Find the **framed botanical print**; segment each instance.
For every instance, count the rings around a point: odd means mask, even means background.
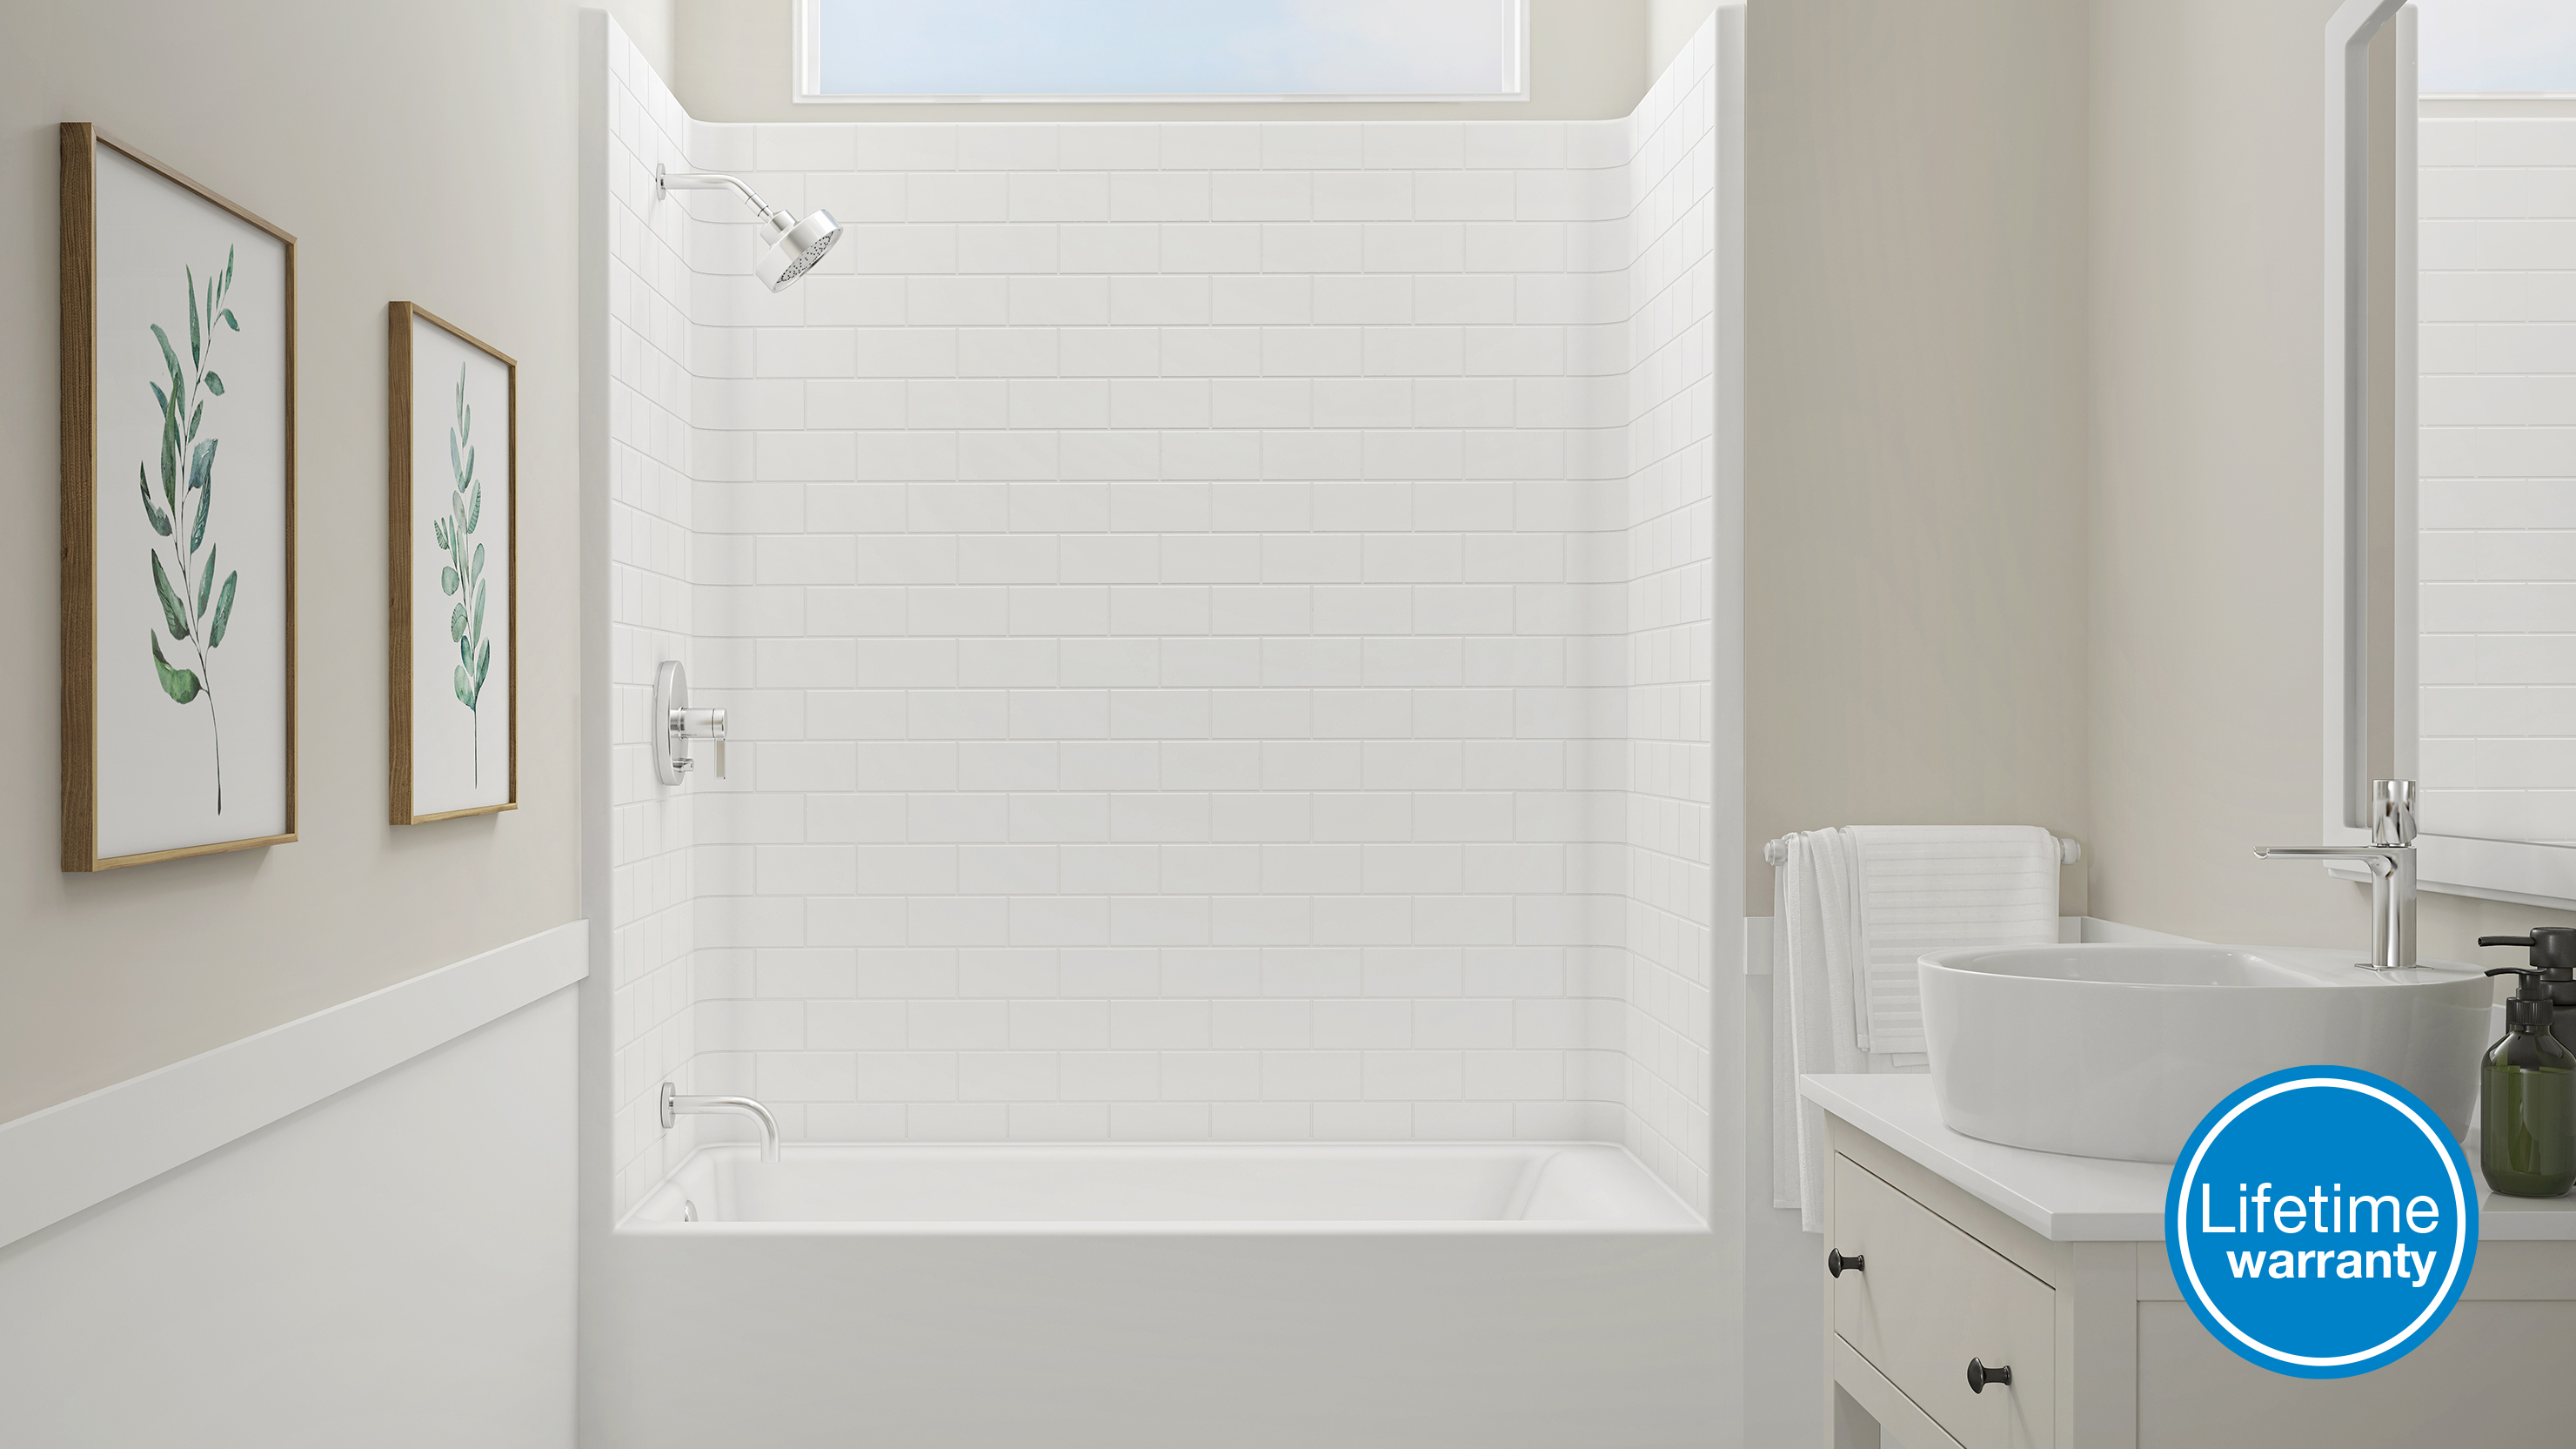
[[[513,359],[411,302],[389,305],[390,803],[393,823],[410,824],[516,809],[516,365]]]
[[[288,842],[296,839],[295,239],[268,222],[83,122],[60,126],[62,665],[62,868],[82,872]]]

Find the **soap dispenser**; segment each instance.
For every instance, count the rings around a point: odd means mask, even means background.
[[[2480,946],[2520,946],[2528,949],[2528,966],[2537,971],[2547,984],[2553,1007],[2552,1034],[2572,1052],[2576,1052],[2576,927],[2566,926],[2536,926],[2521,936],[2480,936]]]
[[[2514,974],[2522,978],[2519,990],[2506,1004],[2507,1032],[2483,1058],[2481,1111],[2481,1165],[2488,1184],[2497,1194],[2554,1199],[2576,1185],[2576,1057],[2551,1034],[2553,1010],[2549,984],[2541,971],[2528,968],[2497,968],[2486,975]]]

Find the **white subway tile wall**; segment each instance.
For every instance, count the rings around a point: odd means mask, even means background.
[[[2444,116],[2423,118],[2419,130],[2420,400],[2420,759],[2426,827],[2447,833],[2576,843],[2576,116]]]
[[[680,1147],[655,1152],[648,1094],[664,1075],[769,1102],[791,1139],[1586,1138],[1626,1142],[1696,1204],[1707,1196],[1715,118],[1713,30],[1706,29],[1630,120],[1604,123],[689,124],[633,59],[636,128],[620,193],[619,465],[619,751],[619,1202],[632,1201]],[[738,172],[781,207],[828,207],[851,233],[806,283],[774,297],[750,280],[748,212],[713,192],[652,206],[649,169],[679,135],[697,166]],[[661,791],[641,758],[645,689],[658,657],[687,659],[701,700],[732,712],[732,778]]]
[[[696,942],[691,872],[695,803],[689,794],[662,789],[654,778],[646,729],[654,670],[662,659],[693,660],[688,314],[695,279],[686,259],[687,223],[670,206],[656,206],[651,172],[656,162],[687,170],[682,147],[691,121],[629,39],[612,23],[608,27],[606,148],[611,572],[612,798],[611,1161],[620,1208],[642,1194],[694,1145],[693,1125],[667,1135],[660,1128],[655,1097],[663,1079],[685,1076],[697,1049],[691,971]]]

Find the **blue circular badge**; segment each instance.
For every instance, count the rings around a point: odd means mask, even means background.
[[[2366,1071],[2313,1065],[2269,1074],[2237,1089],[2206,1115],[2188,1141],[2170,1176],[2165,1223],[2169,1262],[2185,1300],[2213,1336],[2241,1357],[2279,1373],[2311,1379],[2360,1375],[2404,1356],[2438,1328],[2467,1284],[2478,1243],[2477,1182],[2461,1148],[2435,1114],[2404,1086]]]

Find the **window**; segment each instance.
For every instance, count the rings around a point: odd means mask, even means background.
[[[1164,100],[1231,101],[1314,100],[1512,101],[1527,98],[1527,0],[992,0],[798,0],[796,57],[798,101],[888,102]]]
[[[2420,90],[2427,93],[2496,92],[2576,92],[2576,7],[2565,0],[2420,0],[2418,56]]]

